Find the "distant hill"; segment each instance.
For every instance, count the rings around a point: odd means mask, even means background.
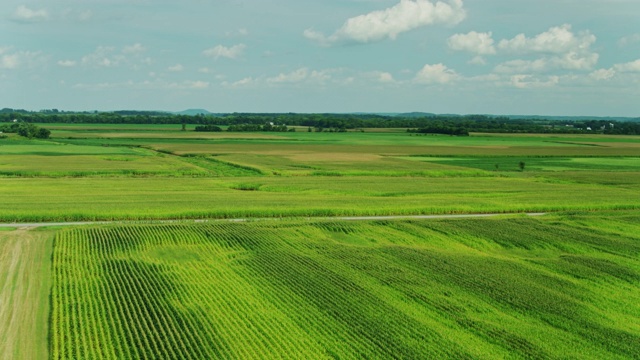
[[[195,116],[196,115],[214,115],[214,114],[204,109],[189,109],[182,111],[178,112],[174,112],[174,114],[181,115]]]
[[[419,112],[410,112],[406,113],[399,113],[394,116],[401,117],[410,118],[429,117],[435,116],[437,115],[433,113]]]

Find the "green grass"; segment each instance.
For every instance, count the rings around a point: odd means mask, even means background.
[[[51,231],[32,231],[4,228],[0,233],[0,335],[0,358],[5,359],[28,360],[48,358],[48,335],[49,297],[51,282],[51,263],[53,240],[53,235]]]
[[[0,146],[0,155],[32,155],[47,156],[51,157],[55,156],[74,155],[93,155],[116,156],[129,155],[138,156],[142,155],[141,150],[127,147],[92,145],[69,145],[62,143],[51,142],[51,141],[27,140]]]
[[[481,157],[406,157],[406,159],[417,161],[462,167],[473,168],[490,171],[520,171],[519,162],[525,162],[525,171],[571,171],[580,170],[587,171],[591,170],[612,171],[640,171],[640,157],[564,157],[560,156],[538,157],[517,156],[506,157],[485,156]]]
[[[209,133],[181,132],[178,125],[121,125],[53,124],[53,140],[26,140],[12,135],[0,141],[0,222],[225,218],[257,218],[565,211],[574,214],[532,219],[515,216],[495,220],[389,221],[354,223],[335,221],[297,222],[287,220],[266,222],[84,227],[73,229],[54,227],[29,231],[0,226],[0,300],[0,334],[0,353],[11,358],[45,358],[48,273],[26,266],[36,254],[44,254],[37,266],[48,266],[52,244],[44,236],[58,230],[55,242],[54,288],[50,355],[54,358],[427,358],[630,358],[637,356],[640,330],[638,247],[640,196],[640,136],[473,134],[469,137],[411,136],[401,130],[340,133]],[[519,171],[518,162],[525,161],[525,171]],[[13,304],[7,313],[6,298]],[[2,286],[10,281],[18,287]]]
[[[351,176],[281,177],[192,178],[132,177],[112,178],[1,178],[0,195],[4,206],[0,208],[0,221],[111,220],[181,218],[228,218],[251,217],[315,216],[474,213],[545,211],[639,209],[638,188],[595,184],[558,181],[534,177],[396,177],[357,177]],[[236,189],[243,184],[248,184],[257,191],[241,191]]]
[[[634,358],[640,350],[640,295],[636,289],[640,278],[640,241],[637,215],[629,213],[591,223],[592,216],[560,216],[539,219],[525,218],[355,222],[326,221],[304,222],[274,222],[107,226],[60,231],[55,239],[51,349],[52,359],[81,358],[296,358],[303,359],[326,358],[557,358],[612,359]]]
[[[208,174],[206,170],[175,157],[162,156],[134,155],[119,156],[107,155],[60,155],[54,156],[32,155],[6,155],[0,161],[0,176],[11,177],[64,177],[115,176],[204,176]]]

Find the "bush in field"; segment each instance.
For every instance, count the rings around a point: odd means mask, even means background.
[[[50,136],[50,131],[47,129],[38,127],[35,125],[29,123],[21,122],[17,123],[17,122],[9,125],[5,125],[0,128],[0,132],[12,133],[16,133],[21,136],[26,137],[30,139],[34,138],[43,139],[48,139]]]

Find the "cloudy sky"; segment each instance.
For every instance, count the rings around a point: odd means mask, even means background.
[[[215,112],[409,112],[567,115],[640,116],[640,0],[219,0],[2,0],[0,4],[0,107],[31,109],[98,110],[138,109],[179,111],[189,108],[203,108]]]

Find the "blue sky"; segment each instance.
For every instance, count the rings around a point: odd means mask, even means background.
[[[203,108],[215,112],[407,112],[622,116],[640,116],[640,1],[636,0],[305,0],[128,0],[3,0],[0,6],[0,106],[25,109],[104,110],[136,109],[177,111],[189,108]]]

